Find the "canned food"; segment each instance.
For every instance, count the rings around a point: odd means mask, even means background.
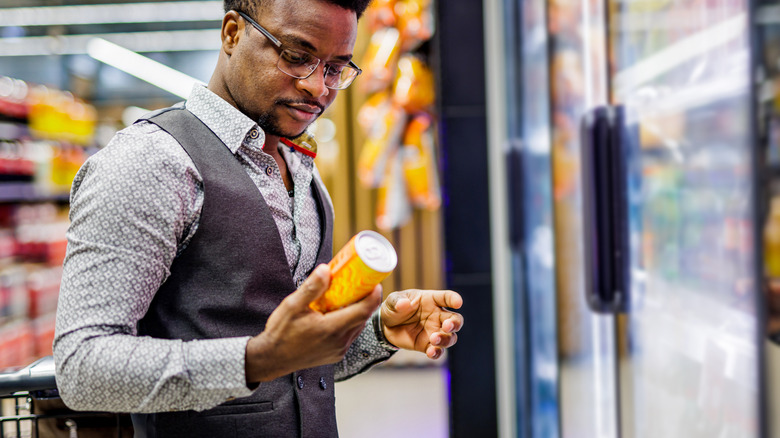
[[[331,282],[329,287],[321,297],[310,304],[310,308],[323,313],[338,309],[361,299],[367,295],[383,280],[393,271],[397,263],[397,255],[390,242],[377,232],[371,231],[362,231],[353,237],[334,257],[329,263],[331,271]]]

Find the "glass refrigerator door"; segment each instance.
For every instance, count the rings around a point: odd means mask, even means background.
[[[630,257],[630,295],[626,317],[626,347],[621,358],[621,428],[623,437],[671,438],[751,437],[760,435],[758,379],[759,366],[757,300],[758,289],[755,281],[752,122],[750,78],[750,50],[747,0],[656,0],[622,1],[609,2],[611,78],[611,93],[614,107],[622,107],[625,120],[625,144],[629,173],[627,180]]]
[[[503,311],[496,311],[496,319],[508,318],[496,325],[506,332],[496,338],[509,341],[497,347],[498,361],[505,360],[503,368],[510,376],[498,376],[499,382],[515,382],[511,387],[501,386],[500,391],[506,391],[499,415],[507,417],[507,421],[501,421],[503,436],[551,438],[559,436],[558,417],[558,380],[552,199],[547,25],[545,0],[503,0],[498,8],[488,8],[486,27],[497,43],[487,45],[495,50],[488,54],[488,71],[491,75],[490,118],[496,131],[492,136],[500,152],[491,155],[493,159],[491,175],[505,170],[506,196],[495,196],[499,201],[506,200],[506,204],[492,205],[496,215],[508,215],[508,225],[505,235],[507,242],[498,242],[495,247],[506,246],[507,250],[494,255],[494,264],[504,252],[509,280],[504,288],[497,284],[496,299]]]
[[[507,80],[520,85],[518,119],[520,141],[512,144],[515,155],[510,156],[520,182],[515,187],[517,195],[512,204],[514,216],[511,226],[513,272],[523,272],[524,276],[515,278],[515,312],[517,324],[524,324],[524,339],[517,344],[525,346],[527,360],[518,360],[518,382],[524,382],[525,388],[518,387],[518,406],[525,406],[526,422],[517,426],[521,436],[544,438],[560,436],[559,417],[556,307],[555,256],[554,249],[550,122],[549,65],[546,11],[544,0],[531,0],[519,2],[515,0],[518,22],[506,28],[515,28],[514,40],[519,44],[516,53],[519,59],[516,75]]]
[[[550,0],[548,4],[549,60],[551,99],[551,127],[555,260],[557,299],[557,314],[559,375],[560,437],[618,437],[616,354],[616,319],[614,315],[592,312],[586,300],[583,208],[582,164],[580,122],[587,110],[607,103],[607,78],[605,2],[598,0]]]

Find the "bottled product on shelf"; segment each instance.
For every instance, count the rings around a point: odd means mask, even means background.
[[[0,204],[0,352],[0,369],[13,366],[19,366],[32,362],[35,358],[51,354],[51,347],[54,331],[54,315],[62,272],[61,264],[64,258],[66,245],[65,234],[68,225],[67,216],[67,207],[49,202],[25,204]]]
[[[76,172],[86,158],[85,147],[92,145],[97,116],[95,108],[66,92],[39,85],[31,85],[17,79],[0,76],[0,201],[32,201],[49,198],[65,197],[69,191],[71,182]]]
[[[68,223],[66,202],[73,178],[86,158],[85,148],[92,145],[96,119],[96,109],[67,92],[6,77],[0,76],[0,352],[0,369],[26,365],[39,357],[50,355],[54,335],[55,313],[66,246],[66,231]]]

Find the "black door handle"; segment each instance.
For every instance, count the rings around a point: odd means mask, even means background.
[[[601,313],[627,312],[630,299],[630,256],[627,188],[628,150],[627,134],[623,106],[600,106],[589,111],[583,116],[581,125],[583,204],[584,224],[583,228],[586,300],[592,310]]]

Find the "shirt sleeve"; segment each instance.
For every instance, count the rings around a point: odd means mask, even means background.
[[[147,311],[155,293],[170,273],[169,269],[184,239],[193,232],[192,227],[202,205],[202,192],[198,188],[200,177],[183,149],[167,134],[150,124],[139,124],[119,133],[108,146],[90,158],[80,170],[73,183],[67,251],[58,305],[54,349],[57,385],[63,400],[71,409],[125,412],[153,412],[190,409],[201,410],[216,406],[229,398],[251,395],[245,381],[245,349],[249,337],[191,341],[154,339],[137,335],[136,324]]]
[[[378,308],[373,317],[367,321],[366,326],[346,354],[343,360],[336,365],[334,377],[336,381],[342,381],[364,372],[368,370],[375,365],[387,360],[399,349],[391,344],[385,339],[380,327],[379,315],[380,315]]]

